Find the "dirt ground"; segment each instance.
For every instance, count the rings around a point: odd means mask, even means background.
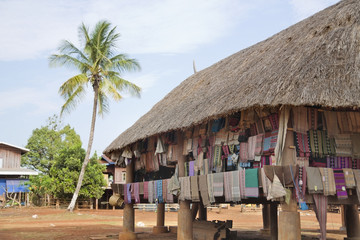
[[[28,239],[70,239],[74,240],[79,239],[118,239],[118,235],[122,228],[123,210],[77,210],[72,213],[70,213],[65,210],[57,210],[49,208],[13,208],[0,210],[0,239],[4,240],[11,239]],[[238,239],[269,239],[269,236],[259,231],[262,227],[262,217],[260,208],[252,207],[248,207],[242,212],[240,206],[236,206],[228,209],[214,209],[208,212],[208,220],[233,220],[233,229],[238,231]],[[156,213],[139,210],[135,210],[135,218],[136,230],[139,239],[176,239],[176,235],[170,234],[152,236],[150,233],[152,228],[156,223]],[[319,225],[313,211],[301,211],[301,223],[303,239],[318,239],[319,233]],[[329,213],[327,223],[327,235],[328,239],[342,239],[346,236],[344,231],[339,231],[341,224],[340,214],[336,213]],[[177,226],[177,212],[167,212],[165,218],[165,224],[168,226]]]

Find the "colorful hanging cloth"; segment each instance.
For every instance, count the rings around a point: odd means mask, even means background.
[[[296,149],[297,157],[309,157],[310,155],[310,150],[308,137],[306,133],[302,134],[303,133],[294,132],[294,137]]]
[[[258,179],[258,169],[246,169],[245,172],[245,196],[248,197],[253,197],[257,198],[259,195],[259,191],[258,186],[259,188]]]
[[[353,172],[353,170],[349,168],[345,168],[343,169],[345,180],[346,188],[355,188],[356,186],[355,180]]]
[[[231,172],[224,172],[224,188],[225,202],[229,202],[232,201],[232,197],[231,199],[232,193],[231,194],[232,187],[232,177]]]
[[[214,197],[219,197],[223,196],[224,192],[223,186],[224,188],[224,173],[222,172],[219,173],[214,173],[213,176],[213,193]]]
[[[346,189],[346,187],[344,173],[342,169],[333,169],[334,173],[335,182],[336,186],[336,191],[338,199],[347,199],[348,197]]]
[[[232,183],[231,194],[231,198],[233,202],[237,202],[241,201],[240,188],[240,184],[239,177],[240,179],[239,171],[233,171],[229,173],[231,173]]]

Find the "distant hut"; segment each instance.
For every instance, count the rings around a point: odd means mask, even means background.
[[[168,164],[172,159],[179,167],[179,178],[189,174],[189,165],[195,164],[197,173],[210,175],[215,172],[228,172],[231,160],[236,162],[231,170],[239,171],[238,167],[253,169],[258,168],[261,177],[266,176],[265,182],[259,181],[258,199],[266,206],[276,206],[265,208],[264,213],[270,211],[272,237],[282,239],[300,238],[300,220],[294,198],[288,205],[280,201],[271,202],[266,200],[266,190],[264,184],[268,180],[273,181],[274,175],[270,176],[267,172],[276,171],[274,166],[299,166],[291,171],[290,182],[283,183],[292,189],[296,185],[297,199],[314,205],[319,215],[326,213],[327,203],[345,205],[347,229],[348,237],[360,237],[359,219],[356,206],[359,202],[356,194],[347,194],[360,188],[358,181],[360,164],[359,148],[360,142],[360,4],[358,0],[344,0],[284,30],[265,40],[238,52],[191,76],[173,90],[135,123],[118,137],[104,150],[104,154],[122,164],[124,158],[134,159],[127,167],[127,183],[134,182],[134,165],[151,171],[154,160],[158,166],[165,157]],[[189,199],[180,196],[180,208],[178,221],[178,239],[192,239],[191,213],[189,214]],[[134,231],[132,204],[126,204],[124,214],[132,217],[124,218],[124,230]],[[313,174],[307,176],[308,183],[304,185],[302,172],[307,170],[312,171],[326,179],[326,185],[313,179]],[[154,156],[158,140],[171,147]],[[277,229],[276,204],[281,202],[282,210],[279,219],[279,226],[287,226]],[[256,143],[256,137],[260,143],[261,149],[252,156],[253,150],[244,151]],[[320,220],[322,238],[326,232],[326,221]],[[340,182],[344,179],[348,181],[356,181],[353,185]],[[248,202],[256,201],[252,198],[248,197],[240,201]],[[325,209],[318,206],[319,201],[325,202]],[[216,150],[220,151],[220,162],[215,155]],[[232,154],[238,155],[238,160],[230,158]],[[198,169],[209,164],[208,169]],[[223,197],[215,201],[226,201]],[[177,142],[171,142],[175,135]],[[284,174],[293,168],[288,167]],[[172,157],[167,153],[171,149]]]

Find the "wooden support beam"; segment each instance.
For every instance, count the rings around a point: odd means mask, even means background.
[[[207,208],[203,206],[205,205],[202,204],[202,202],[200,202],[199,207],[199,219],[202,221],[207,221]]]
[[[157,222],[156,226],[153,227],[153,233],[155,234],[164,233],[168,232],[168,228],[166,227],[165,226],[165,203],[159,203],[157,206]]]
[[[278,238],[278,215],[277,217],[278,204],[276,203],[271,203],[270,206],[270,224],[271,240],[277,240]]]
[[[359,222],[358,205],[346,205],[344,206],[345,214],[345,222],[347,234],[347,238],[344,239],[353,240],[360,240],[360,226]]]
[[[270,232],[270,204],[262,204],[263,208],[262,209],[263,227],[263,229],[261,229],[261,231],[266,232]]]
[[[192,240],[193,238],[193,223],[192,216],[190,208],[190,201],[186,200],[187,201],[179,201],[178,221],[177,240]],[[183,156],[179,159],[178,163],[179,177],[184,177],[185,175],[185,156]]]
[[[133,204],[132,203],[130,204],[125,204],[124,210],[123,223],[123,228],[124,232],[134,232],[135,228],[135,220]],[[132,183],[134,179],[134,161],[132,160],[126,167],[126,183]]]

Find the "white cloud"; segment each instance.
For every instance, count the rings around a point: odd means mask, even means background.
[[[88,0],[71,1],[67,0],[58,1],[38,0],[1,0],[0,5],[0,31],[2,38],[0,38],[0,60],[9,61],[13,60],[32,59],[46,56],[55,49],[61,39],[67,39],[76,42],[77,38],[77,27],[82,21],[91,26],[100,19],[109,19],[113,24],[118,26],[118,30],[122,35],[120,44],[122,51],[130,53],[182,53],[193,49],[200,45],[212,42],[228,33],[243,14],[247,8],[245,4],[235,0],[199,0],[195,1],[189,0],[176,1],[170,0],[154,0],[150,1],[144,0],[125,1],[113,0],[106,1]]]
[[[314,14],[319,11],[324,9],[325,8],[338,2],[340,1],[338,0],[291,0],[291,4],[295,12],[296,16],[296,20],[301,20]]]
[[[22,88],[11,90],[7,90],[4,92],[0,92],[0,115],[4,114],[10,110],[14,110],[21,109],[21,112],[24,113],[28,110],[30,114],[38,114],[52,112],[57,112],[60,110],[59,103],[56,103],[56,100],[51,98],[55,95],[48,87],[42,88],[35,88],[25,87],[27,88]]]

